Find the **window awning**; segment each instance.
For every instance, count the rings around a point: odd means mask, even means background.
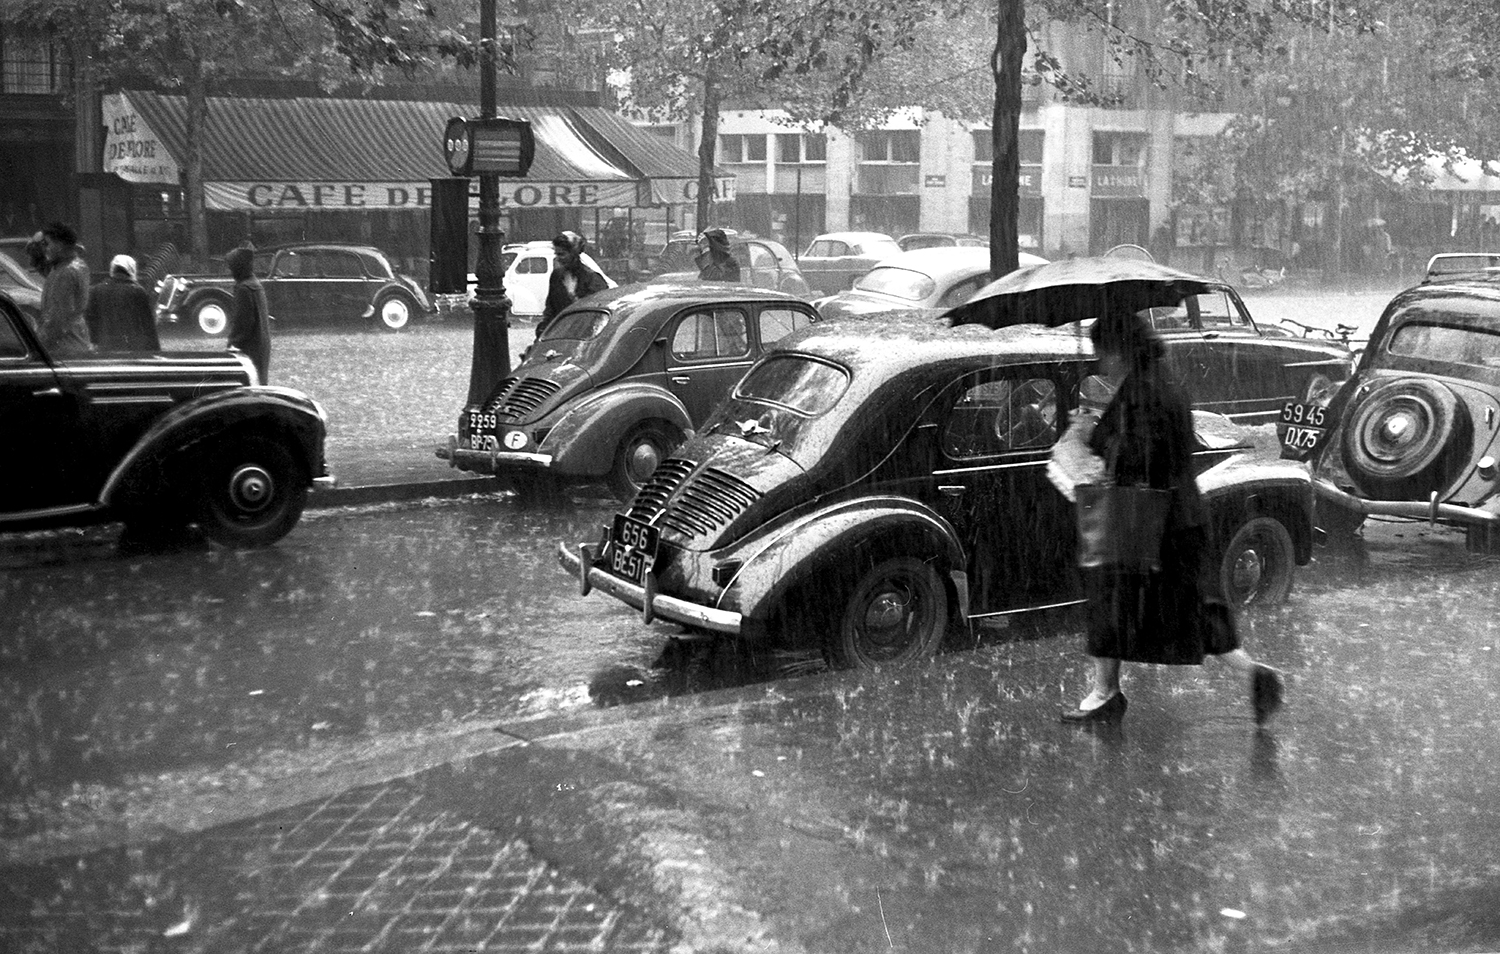
[[[430,179],[448,176],[440,137],[450,117],[478,115],[474,106],[457,103],[300,97],[287,99],[210,97],[207,129],[200,135],[206,203],[211,210],[357,211],[426,208],[430,203]],[[696,194],[696,157],[667,142],[645,142],[653,137],[599,107],[505,106],[500,114],[530,121],[538,144],[532,168],[525,179],[501,179],[501,205],[519,208],[639,207],[693,202]],[[178,185],[186,154],[186,97],[130,90],[104,96],[106,135],[103,169],[131,182]],[[717,171],[719,199],[733,197],[733,177]],[[684,162],[691,164],[693,188],[684,187]]]

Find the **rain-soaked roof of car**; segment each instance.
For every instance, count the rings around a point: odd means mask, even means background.
[[[580,307],[605,309],[615,311],[653,302],[680,304],[699,302],[783,301],[807,304],[805,300],[795,295],[753,286],[708,281],[692,280],[627,284],[592,295],[578,303]]]
[[[1404,313],[1414,309],[1441,313],[1445,320],[1464,322],[1493,328],[1496,308],[1500,306],[1500,283],[1482,278],[1467,278],[1420,284],[1398,293],[1387,306],[1377,327],[1372,333],[1378,336],[1382,330],[1381,326],[1399,311],[1406,317],[1413,317]],[[1482,301],[1486,308],[1477,310],[1472,306]]]
[[[1076,324],[1051,329],[1036,325],[1020,325],[994,330],[976,324],[951,327],[941,318],[891,316],[875,320],[860,318],[819,322],[780,341],[775,351],[795,351],[817,355],[856,369],[866,369],[883,375],[905,368],[937,362],[973,361],[976,365],[992,361],[1035,362],[1093,360],[1093,345]]]

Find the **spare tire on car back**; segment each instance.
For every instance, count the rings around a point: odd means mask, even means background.
[[[1345,467],[1365,494],[1373,499],[1424,499],[1434,491],[1441,491],[1457,476],[1456,469],[1468,458],[1473,427],[1464,403],[1444,384],[1421,378],[1396,378],[1377,386],[1349,408],[1342,436],[1342,450]]]

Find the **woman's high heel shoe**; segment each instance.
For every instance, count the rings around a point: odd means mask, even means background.
[[[1084,724],[1113,722],[1123,718],[1128,704],[1124,694],[1118,691],[1099,706],[1088,710],[1079,709],[1063,710],[1061,714],[1061,720],[1066,723]]]

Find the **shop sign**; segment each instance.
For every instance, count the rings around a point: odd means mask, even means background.
[[[946,188],[946,175],[936,174],[929,174],[924,176],[923,186],[927,188]]]
[[[132,183],[179,185],[179,167],[157,134],[143,120],[124,94],[112,94],[102,97],[102,117],[105,127],[103,170]]]
[[[1069,175],[1067,181],[1068,188],[1087,188],[1088,184],[1088,177],[1081,175]]]
[[[1020,195],[1031,196],[1041,196],[1041,192],[1042,164],[1021,164],[1019,171],[1018,191]],[[993,181],[993,166],[987,165],[976,166],[973,172],[973,194],[978,195],[989,195]]]
[[[359,211],[428,209],[431,204],[431,188],[428,182],[303,182],[264,181],[260,182],[210,182],[205,185],[206,206],[210,209],[224,211],[258,210],[263,211]],[[558,209],[633,206],[637,198],[636,182],[531,182],[503,183],[499,198],[501,208],[543,208]],[[477,197],[470,204],[477,209]]]
[[[1137,167],[1096,166],[1093,170],[1093,185],[1092,192],[1095,197],[1145,197],[1145,183],[1144,170]]]

